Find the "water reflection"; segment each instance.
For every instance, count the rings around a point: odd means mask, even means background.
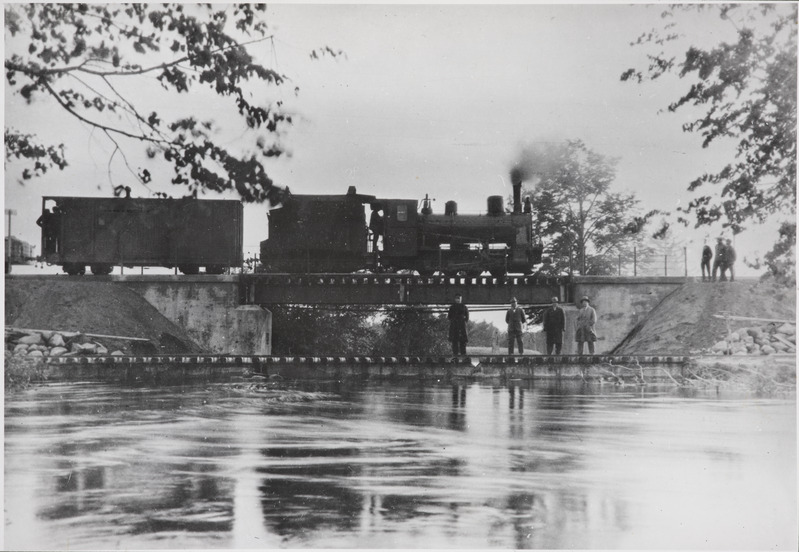
[[[16,549],[55,548],[289,547],[528,548],[710,548],[791,546],[795,537],[795,402],[680,394],[668,389],[633,389],[514,381],[504,385],[465,383],[438,386],[382,383],[350,385],[334,382],[263,389],[223,384],[155,389],[68,385],[47,387],[6,396],[6,547]]]

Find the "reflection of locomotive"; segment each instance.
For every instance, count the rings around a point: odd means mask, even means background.
[[[510,272],[531,272],[534,265],[541,261],[542,248],[538,239],[532,235],[532,214],[521,212],[518,194],[514,189],[514,213],[505,213],[501,196],[488,197],[488,213],[484,215],[458,215],[455,202],[447,202],[444,214],[433,214],[429,199],[423,200],[421,210],[414,199],[377,199],[373,196],[356,194],[353,187],[347,195],[292,195],[284,202],[283,207],[270,212],[269,238],[261,243],[262,270],[269,272],[350,272],[363,269],[380,270],[414,270],[425,277],[436,271],[446,274],[462,273],[472,276],[488,270],[495,277]],[[370,252],[364,207],[366,203],[383,211],[382,251]]]
[[[185,274],[195,274],[204,266],[206,273],[221,274],[227,267],[242,266],[243,211],[241,202],[228,200],[160,199],[62,197],[44,197],[42,208],[42,215],[38,222],[42,228],[42,256],[46,262],[61,265],[67,274],[83,274],[88,264],[94,274],[109,274],[114,266],[150,266],[177,267]]]

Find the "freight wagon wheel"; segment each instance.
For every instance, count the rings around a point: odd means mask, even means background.
[[[95,264],[90,266],[92,274],[97,275],[107,275],[112,272],[113,266],[108,264]]]
[[[195,275],[199,273],[199,266],[195,265],[178,265],[178,269],[179,269],[181,273],[188,275]]]
[[[205,267],[205,271],[207,274],[211,274],[218,275],[223,274],[225,270],[225,266],[221,265],[210,265]]]
[[[85,274],[85,265],[80,264],[76,263],[65,263],[63,266],[63,270],[69,275],[81,275]]]

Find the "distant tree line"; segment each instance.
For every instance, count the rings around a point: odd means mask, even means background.
[[[388,308],[378,313],[371,312],[352,307],[331,308],[315,306],[280,306],[272,309],[272,352],[276,355],[311,355],[344,356],[372,355],[379,356],[441,356],[450,354],[451,350],[448,340],[449,322],[444,314],[437,314],[422,309],[402,307]],[[501,333],[492,323],[481,321],[468,321],[469,346],[491,347]]]

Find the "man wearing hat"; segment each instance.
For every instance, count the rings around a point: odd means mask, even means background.
[[[450,306],[447,317],[450,323],[449,332],[449,339],[452,345],[453,355],[466,355],[467,329],[467,322],[469,318],[468,308],[462,302],[462,294],[456,294],[454,303]]]
[[[712,281],[716,281],[719,270],[721,270],[721,275],[720,280],[725,282],[726,278],[725,274],[726,258],[726,247],[721,236],[717,237],[717,243],[715,247],[715,257],[713,261],[712,277]]]
[[[552,304],[543,313],[543,329],[546,335],[547,354],[551,356],[554,346],[555,354],[560,355],[562,350],[563,334],[565,330],[565,313],[558,303],[559,301],[557,297],[552,297]]]
[[[578,312],[575,324],[575,339],[578,345],[578,354],[582,356],[584,343],[588,342],[588,349],[590,354],[594,354],[595,350],[594,342],[596,341],[595,324],[597,320],[596,312],[590,305],[590,301],[587,296],[583,296],[580,301],[581,306]]]
[[[514,349],[514,340],[518,345],[519,354],[523,354],[523,347],[522,338],[523,330],[526,319],[523,309],[518,307],[516,298],[511,298],[511,307],[506,313],[506,322],[508,326],[507,332],[508,336],[508,354],[512,356]]]

